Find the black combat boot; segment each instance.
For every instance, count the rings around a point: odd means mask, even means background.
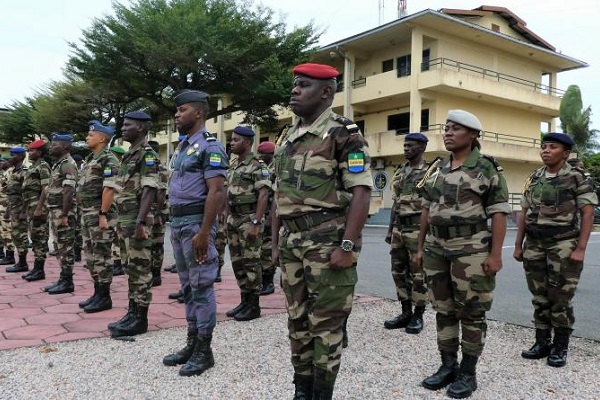
[[[19,272],[24,272],[29,270],[29,268],[26,259],[27,252],[22,252],[24,253],[19,253],[19,261],[15,264],[12,266],[6,268],[6,272],[10,273]]]
[[[123,266],[121,260],[115,260],[113,263],[112,272],[113,276],[118,276],[123,275],[125,274]]]
[[[74,261],[77,262],[81,262],[82,260],[81,253],[81,249],[78,249],[74,250]]]
[[[462,399],[471,396],[473,392],[477,389],[476,372],[476,365],[479,357],[463,354],[463,358],[460,365],[458,376],[450,386],[447,391],[447,395],[452,398]]]
[[[99,283],[96,281],[94,281],[94,291],[92,295],[87,299],[83,301],[79,302],[78,306],[83,309],[94,301],[98,295],[98,289]]]
[[[129,304],[127,312],[120,320],[108,324],[108,329],[111,330],[119,328],[120,326],[127,325],[137,312],[137,304],[133,299],[129,299]]]
[[[160,286],[162,285],[162,281],[161,272],[160,268],[152,268],[151,273],[152,273],[152,277],[151,286],[154,287]]]
[[[126,336],[134,336],[140,334],[146,333],[148,329],[148,321],[147,317],[148,313],[148,307],[146,306],[136,305],[136,312],[134,316],[132,316],[127,324],[118,325],[111,330],[111,337],[116,338]]]
[[[521,356],[527,359],[539,359],[547,357],[550,353],[552,345],[551,332],[549,329],[536,329],[536,340],[533,346],[528,350],[522,351]]]
[[[440,351],[442,364],[436,373],[428,377],[422,381],[422,386],[430,390],[438,390],[453,382],[458,374],[458,370],[459,368],[457,360],[457,352]]]
[[[412,317],[412,304],[410,300],[405,300],[401,302],[402,309],[402,313],[393,319],[387,320],[384,323],[384,327],[387,329],[394,329],[405,328],[409,323]]]
[[[269,295],[274,293],[275,289],[273,280],[275,272],[275,268],[274,267],[266,270],[263,270],[262,279],[262,288],[260,292],[260,295]]]
[[[48,292],[49,290],[57,285],[58,285],[59,281],[55,281],[57,282],[54,282],[42,288],[44,289],[41,289],[45,292]]]
[[[259,295],[259,293],[248,293],[248,304],[246,308],[244,308],[239,312],[234,315],[234,319],[237,321],[247,321],[259,318],[261,313]]]
[[[26,274],[23,275],[22,278],[29,282],[46,279],[45,278],[45,272],[44,268],[45,264],[45,260],[43,259],[36,259],[34,262],[34,267],[31,271]]]
[[[4,247],[2,246],[0,246],[0,260],[4,258],[5,256]]]
[[[95,298],[91,303],[84,307],[84,312],[89,313],[94,313],[112,309],[112,301],[110,293],[110,284],[98,284],[97,294]]]
[[[218,268],[217,275],[215,279],[216,284],[217,283],[222,282],[222,278],[221,273],[222,265],[219,265]]]
[[[313,387],[314,377],[307,375],[294,374],[293,382],[295,386],[295,390],[293,400],[313,400]]]
[[[163,364],[167,366],[174,366],[184,364],[188,362],[192,355],[196,345],[198,332],[197,333],[197,329],[188,329],[187,336],[187,341],[185,346],[180,350],[174,353],[168,355],[163,358]]]
[[[48,289],[47,292],[52,295],[56,294],[71,293],[74,291],[74,287],[72,274],[68,274],[61,272],[59,279],[56,285]]]
[[[349,341],[347,329],[348,316],[346,316],[342,325],[342,348],[347,348],[349,344]]]
[[[214,359],[211,347],[212,334],[198,334],[193,352],[188,361],[183,365],[179,371],[179,375],[184,376],[190,376],[199,375],[210,368],[214,366]]]
[[[562,367],[566,365],[570,334],[571,334],[571,329],[567,328],[555,328],[555,333],[554,342],[550,351],[550,353],[547,359],[547,364],[554,367]]]
[[[331,400],[333,396],[335,381],[330,381],[326,379],[327,374],[326,371],[316,368],[314,374],[313,393],[312,400]]]
[[[226,314],[227,317],[233,317],[238,313],[240,312],[248,306],[249,297],[250,293],[241,292],[241,302],[236,307],[232,309],[227,311]]]
[[[15,261],[14,252],[13,250],[6,250],[4,257],[1,259],[0,260],[0,265],[6,265],[13,264],[17,261]]]
[[[406,333],[413,334],[419,334],[422,330],[424,326],[423,319],[423,314],[425,310],[425,306],[415,306],[413,314],[408,324],[405,329]]]

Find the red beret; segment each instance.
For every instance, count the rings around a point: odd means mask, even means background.
[[[38,149],[43,148],[46,144],[46,142],[40,139],[39,139],[30,143],[28,147],[30,148],[28,149]]]
[[[272,154],[275,152],[275,148],[276,148],[275,144],[269,141],[264,141],[259,144],[258,148],[258,152],[264,154]]]
[[[311,78],[320,79],[330,79],[335,78],[340,74],[335,68],[328,65],[312,63],[306,63],[295,66],[293,70],[294,75],[303,75]]]

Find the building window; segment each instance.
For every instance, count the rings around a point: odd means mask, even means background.
[[[428,131],[429,129],[429,109],[423,109],[421,112],[421,126],[420,131],[423,132]]]
[[[363,120],[358,120],[360,121],[355,121],[355,123],[359,128],[360,130],[364,135],[365,131],[365,121]]]
[[[382,73],[383,73],[394,70],[393,69],[393,59],[389,59],[382,62]]]
[[[410,115],[407,111],[406,113],[394,114],[388,116],[388,130],[394,130],[398,133],[408,133],[410,124]]]
[[[401,77],[410,76],[411,72],[411,56],[412,55],[408,54],[397,58],[397,77]]]
[[[336,79],[337,81],[337,87],[336,92],[340,92],[344,91],[344,74],[342,73],[340,73]]]
[[[422,58],[421,71],[428,71],[430,66],[430,49],[425,49],[422,54]]]

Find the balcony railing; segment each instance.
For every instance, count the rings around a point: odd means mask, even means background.
[[[534,91],[544,94],[560,97],[564,95],[565,91],[536,82],[531,81],[485,68],[461,62],[446,58],[438,58],[422,64],[422,68],[429,67],[429,71],[435,68],[442,69],[451,69],[457,71],[468,71],[481,76],[487,79],[492,79],[501,82],[507,82],[530,88]]]
[[[537,147],[541,147],[541,138],[534,138],[536,139],[521,137],[523,136],[510,135],[487,131],[482,131],[481,136],[482,140],[492,141],[500,143],[515,144],[526,146]],[[445,124],[436,124],[432,125],[429,125],[426,130],[428,132],[432,132],[442,134],[444,133]]]

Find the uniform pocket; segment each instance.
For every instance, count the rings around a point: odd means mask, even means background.
[[[321,271],[320,276],[320,282],[325,285],[336,286],[354,286],[358,281],[358,276],[356,267],[352,267],[347,269],[341,270],[335,270],[325,269]]]

